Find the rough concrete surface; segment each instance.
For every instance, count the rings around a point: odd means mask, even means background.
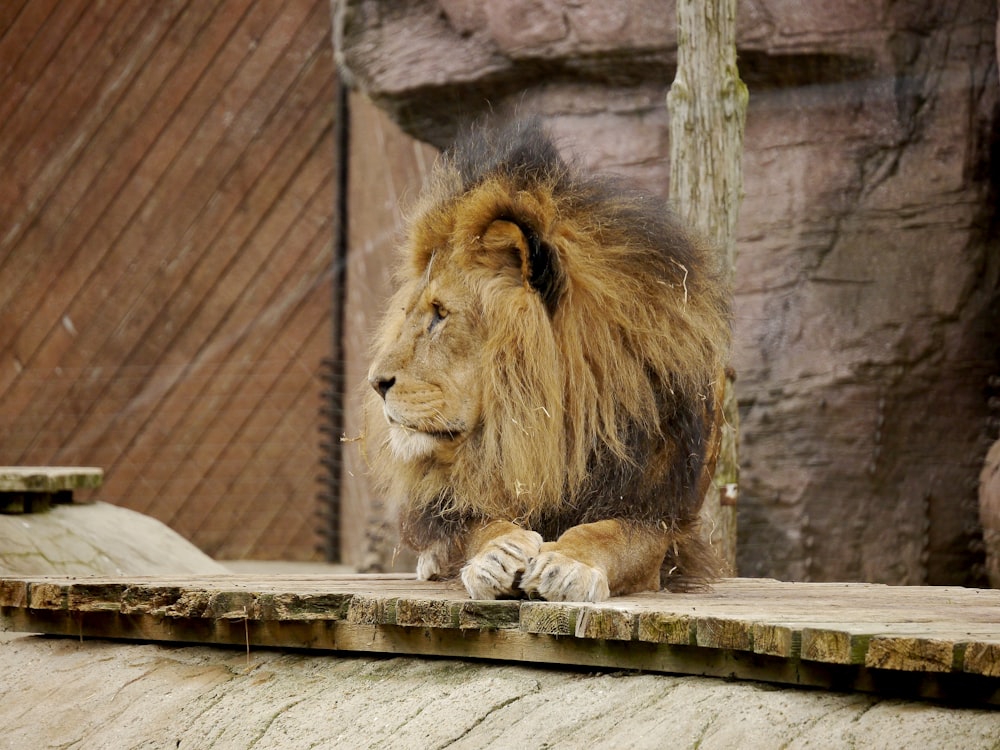
[[[1000,713],[807,690],[781,690],[762,685],[689,677],[601,674],[410,658],[359,658],[267,652],[251,652],[204,647],[174,647],[23,637],[0,643],[0,747],[5,748],[411,748],[702,748],[1000,748]]]
[[[194,573],[226,573],[227,569],[203,553],[182,537],[155,519],[128,509],[99,502],[85,505],[57,505],[47,512],[0,516],[0,576],[35,575],[158,575]]]

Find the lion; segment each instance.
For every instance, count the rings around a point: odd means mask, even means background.
[[[537,118],[495,128],[481,124],[468,130],[439,160],[407,223],[394,292],[374,342],[367,403],[366,454],[384,491],[400,499],[400,540],[418,552],[417,579],[460,579],[472,599],[529,597],[555,601],[601,601],[613,596],[709,581],[717,572],[717,558],[698,532],[698,513],[711,480],[718,451],[723,377],[730,336],[730,294],[714,256],[660,202],[609,177],[589,176],[563,157]]]

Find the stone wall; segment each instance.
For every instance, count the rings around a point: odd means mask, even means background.
[[[739,572],[803,580],[853,579],[897,583],[980,583],[985,580],[976,488],[988,439],[989,377],[1000,373],[997,341],[1000,258],[996,229],[997,115],[996,1],[992,0],[851,3],[758,0],[740,3],[740,66],[751,93],[744,166],[746,194],[739,229],[735,362],[742,420]],[[539,113],[586,165],[621,173],[666,197],[668,168],[666,92],[675,70],[674,4],[658,2],[523,0],[487,4],[466,0],[409,0],[393,4],[359,0],[334,0],[338,62],[354,86],[386,111],[411,135],[437,146],[447,145],[457,125],[483,113]]]

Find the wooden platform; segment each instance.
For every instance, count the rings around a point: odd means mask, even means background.
[[[864,584],[785,583],[755,579],[728,579],[702,593],[634,595],[598,605],[522,601],[470,602],[456,584],[416,582],[411,576],[218,576],[177,579],[53,578],[0,579],[0,627],[7,630],[89,638],[111,638],[392,654],[414,654],[714,676],[1000,706],[1000,591],[936,587],[892,587]]]

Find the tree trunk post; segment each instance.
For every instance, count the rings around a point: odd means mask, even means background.
[[[709,241],[722,255],[722,264],[729,283],[733,280],[735,265],[735,231],[743,189],[742,178],[743,133],[749,92],[739,77],[736,61],[736,0],[677,0],[678,56],[676,76],[667,97],[670,120],[670,197],[680,217]],[[736,574],[736,508],[739,476],[738,453],[738,414],[732,371],[728,370],[723,408],[724,420],[722,444],[713,487],[709,490],[702,516],[713,545],[730,567],[730,573]]]

